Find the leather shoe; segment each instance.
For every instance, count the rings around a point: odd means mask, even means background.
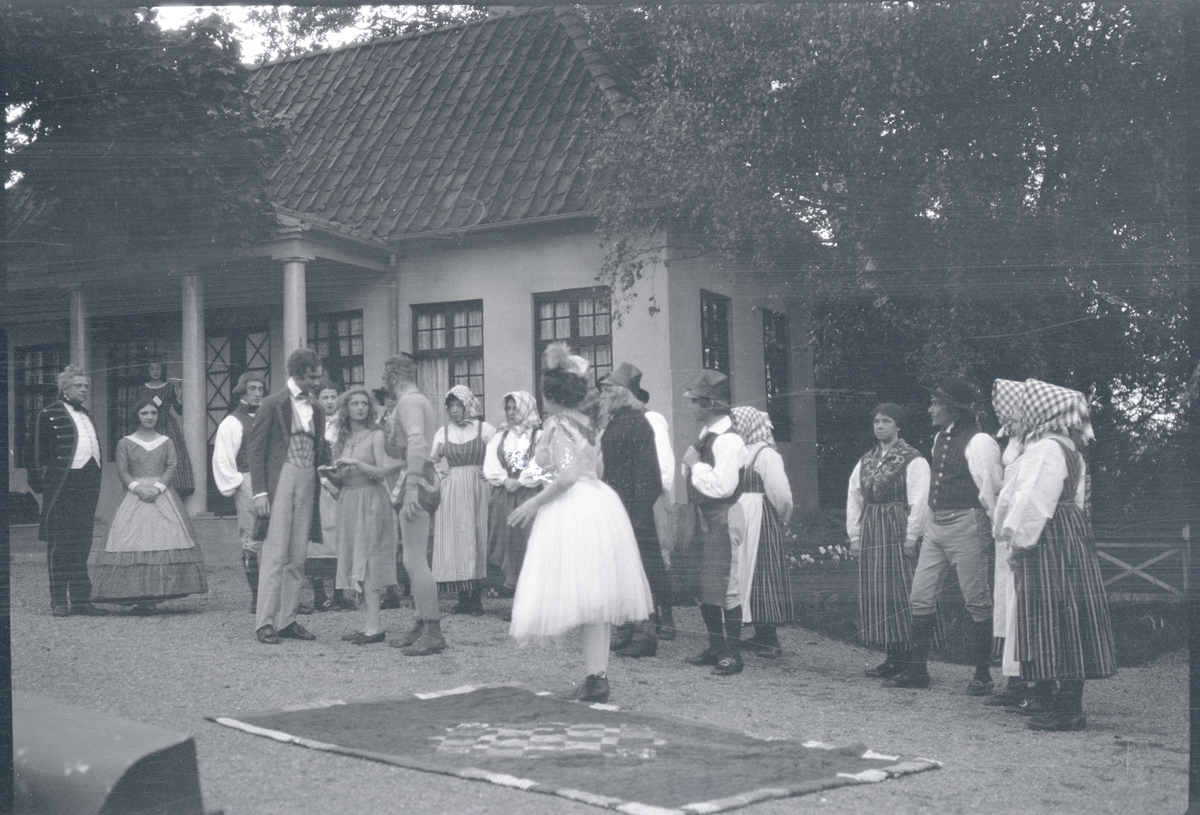
[[[358,633],[354,638],[350,640],[353,644],[361,646],[371,644],[382,643],[386,637],[386,633],[382,631],[374,635],[368,635],[362,632]]]
[[[99,608],[89,603],[82,603],[71,607],[71,615],[92,616],[107,616],[109,612],[107,610]]]
[[[281,639],[293,639],[307,641],[313,641],[317,637],[311,633],[297,622],[293,623],[278,631],[277,636]]]
[[[743,671],[743,662],[740,656],[734,655],[722,657],[711,670],[712,675],[725,676],[738,674]]]
[[[342,641],[353,642],[357,639],[361,637],[365,636],[365,632],[357,631],[359,632],[353,632],[346,634],[341,637]]]
[[[67,617],[71,615],[67,605],[56,605],[52,607],[51,615],[55,617]]]
[[[874,668],[864,671],[864,676],[869,678],[888,679],[892,678],[900,674],[904,670],[904,665],[886,661]]]
[[[596,675],[589,675],[581,685],[556,694],[556,698],[566,701],[574,701],[603,704],[608,702],[610,695],[610,687],[606,676]]]
[[[259,628],[256,632],[256,637],[260,643],[269,644],[279,644],[280,640],[278,634],[273,626],[269,624]]]
[[[979,679],[973,679],[968,685],[966,689],[966,695],[971,696],[991,696],[994,689],[994,682],[990,681],[986,681]]]
[[[310,605],[302,603],[297,608],[297,614],[306,615],[310,615],[314,613],[314,607]]]
[[[706,649],[705,651],[697,655],[689,657],[685,657],[684,661],[689,664],[697,666],[715,666],[718,662],[720,658],[720,652],[710,649]]]

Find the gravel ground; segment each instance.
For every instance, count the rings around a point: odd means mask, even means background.
[[[498,615],[510,601],[486,600],[487,617],[446,617],[447,652],[428,658],[405,657],[387,646],[355,647],[339,639],[361,623],[357,612],[324,613],[302,619],[319,641],[265,646],[255,642],[245,579],[238,568],[211,569],[209,595],[166,603],[158,615],[54,618],[49,615],[44,564],[15,563],[12,568],[12,676],[14,689],[141,722],[191,733],[196,741],[205,807],[232,815],[267,813],[503,813],[584,815],[601,810],[568,801],[282,745],[206,722],[204,716],[268,710],[315,699],[369,700],[476,683],[508,682],[555,690],[581,678],[581,664],[576,647],[517,649]],[[1084,700],[1090,726],[1082,733],[1039,734],[1025,729],[1023,718],[964,696],[969,668],[933,662],[934,687],[927,691],[885,690],[860,672],[879,661],[879,654],[796,627],[780,629],[786,656],[774,662],[748,656],[744,674],[720,679],[680,661],[705,645],[698,609],[678,609],[679,639],[662,645],[656,658],[612,661],[613,703],[639,712],[668,714],[765,736],[842,743],[861,741],[877,751],[932,757],[945,763],[943,769],[897,780],[755,805],[746,811],[755,815],[791,813],[1183,813],[1187,805],[1187,651],[1176,651],[1145,667],[1127,668],[1110,681],[1090,683]],[[385,611],[385,627],[396,633],[412,625],[412,610]]]

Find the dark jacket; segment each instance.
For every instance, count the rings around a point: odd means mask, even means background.
[[[78,434],[75,423],[64,403],[60,400],[48,405],[39,412],[35,425],[33,460],[32,466],[28,468],[27,478],[31,489],[42,496],[41,528],[39,534],[42,540],[46,535],[46,519],[54,509],[75,456]]]
[[[662,492],[662,482],[653,430],[643,413],[625,406],[612,414],[601,438],[601,445],[604,463],[604,481],[620,496],[639,539],[654,530],[653,505]]]
[[[286,460],[292,428],[293,412],[290,392],[286,387],[280,391],[265,397],[256,414],[251,428],[248,451],[252,485],[256,494],[262,493],[264,484],[269,500],[273,502],[282,467]],[[324,437],[325,419],[322,408],[314,402],[313,407],[314,447],[314,459],[316,467],[330,462],[330,449]]]

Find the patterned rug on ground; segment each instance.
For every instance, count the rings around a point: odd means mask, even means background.
[[[556,795],[592,805],[644,815],[720,812],[769,799],[800,795],[846,785],[877,782],[942,766],[936,760],[878,753],[860,744],[842,746],[759,737],[671,718],[629,712],[610,705],[582,705],[512,686],[464,687],[402,699],[360,703],[316,702],[299,709],[211,718],[213,722],[291,744],[530,791]]]

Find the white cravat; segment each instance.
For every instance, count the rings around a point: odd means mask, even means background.
[[[290,394],[295,418],[298,420],[298,424],[294,423],[291,429],[292,433],[301,432],[313,433],[313,406],[299,386],[295,383],[294,379],[289,378],[287,384]]]
[[[93,424],[88,416],[68,403],[63,402],[76,427],[77,433],[77,441],[74,458],[71,465],[71,469],[82,469],[90,460],[94,459],[99,467],[100,464],[100,449],[98,439]]]

